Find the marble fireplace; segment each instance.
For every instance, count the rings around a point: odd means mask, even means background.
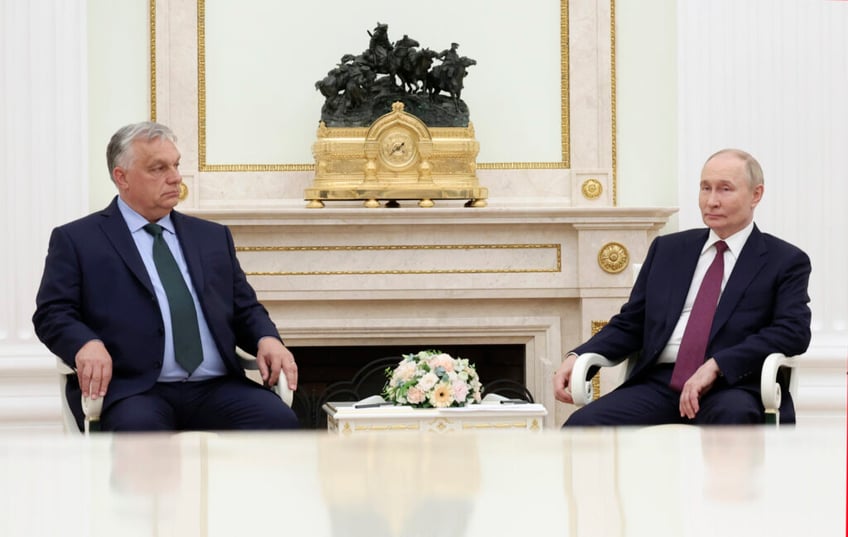
[[[547,428],[562,423],[571,409],[554,401],[549,381],[564,352],[590,335],[593,325],[608,319],[626,299],[632,282],[631,267],[643,258],[650,242],[674,210],[662,209],[515,207],[466,208],[462,207],[375,209],[345,207],[317,209],[223,209],[194,211],[202,216],[230,226],[243,269],[290,347],[403,347],[434,348],[459,345],[518,345],[524,348],[524,382],[536,401],[548,407]]]

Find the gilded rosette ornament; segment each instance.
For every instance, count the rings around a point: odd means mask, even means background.
[[[606,273],[615,274],[622,272],[627,266],[629,262],[629,254],[626,248],[622,245],[616,242],[611,242],[604,245],[600,250],[598,254],[598,264]]]
[[[582,194],[586,199],[593,200],[598,199],[601,195],[603,191],[603,187],[600,181],[594,178],[590,178],[583,182],[581,189]]]
[[[432,207],[438,199],[467,200],[466,207],[486,207],[487,189],[480,186],[476,173],[476,158],[479,152],[479,144],[475,138],[473,124],[466,127],[439,127],[429,128],[417,117],[404,111],[404,103],[394,102],[391,112],[379,118],[369,127],[328,127],[321,122],[313,148],[316,172],[312,185],[305,190],[304,197],[309,208],[321,208],[327,200],[364,200],[365,207],[379,207],[382,200],[393,204],[400,200],[418,200],[420,207]]]

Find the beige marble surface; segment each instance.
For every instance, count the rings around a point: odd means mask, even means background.
[[[409,345],[433,348],[448,344],[520,344],[525,346],[525,383],[536,400],[550,409],[544,426],[555,428],[563,422],[573,407],[555,403],[550,380],[564,353],[589,337],[593,321],[606,321],[624,304],[632,284],[632,271],[627,267],[619,273],[607,273],[598,262],[599,253],[606,244],[617,243],[627,250],[631,263],[639,262],[673,210],[660,208],[558,207],[523,206],[472,208],[455,207],[380,209],[329,207],[321,209],[257,207],[198,209],[194,214],[225,224],[231,228],[241,265],[289,347],[315,347]]]

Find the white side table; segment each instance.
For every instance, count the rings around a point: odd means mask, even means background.
[[[483,430],[524,430],[532,432],[542,432],[544,418],[548,412],[542,404],[477,404],[464,407],[441,409],[421,409],[403,406],[384,406],[368,408],[355,408],[353,402],[329,402],[322,407],[327,415],[328,431],[332,433],[346,436],[369,432],[430,432],[441,433]]]

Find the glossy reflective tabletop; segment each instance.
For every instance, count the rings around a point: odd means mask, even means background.
[[[822,537],[845,535],[846,469],[846,432],[844,428],[753,429],[735,428],[658,427],[638,429],[607,429],[540,433],[376,434],[349,438],[320,433],[268,434],[95,435],[89,438],[43,434],[0,436],[0,488],[3,492],[0,535],[7,536],[194,536],[305,535],[314,536],[499,536],[512,535],[603,536],[710,536],[721,535]]]

